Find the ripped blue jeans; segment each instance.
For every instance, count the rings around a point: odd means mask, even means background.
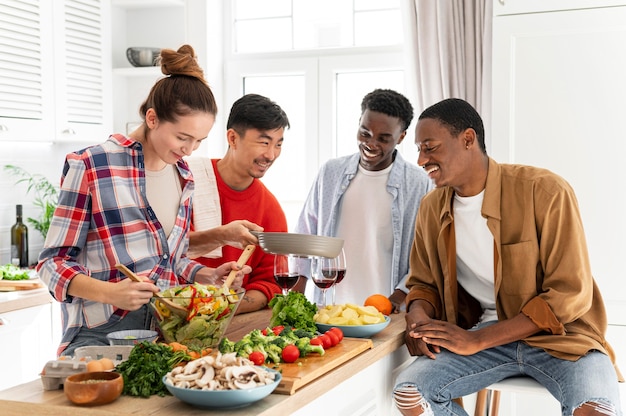
[[[562,415],[571,416],[575,409],[587,402],[598,403],[607,415],[622,415],[617,376],[611,361],[607,355],[597,351],[593,351],[576,361],[563,360],[550,355],[542,349],[529,346],[522,342],[515,342],[501,346],[491,348],[469,356],[461,356],[443,349],[434,360],[424,356],[420,356],[397,376],[394,392],[394,397],[398,405],[398,398],[407,399],[404,404],[409,406],[416,405],[415,395],[411,396],[410,392],[417,390],[419,398],[425,399],[419,405],[431,411],[424,411],[423,415],[468,415],[463,408],[451,400],[477,392],[502,379],[515,376],[530,376],[540,383],[561,403]]]

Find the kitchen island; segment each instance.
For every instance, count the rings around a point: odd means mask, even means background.
[[[401,364],[408,356],[404,347],[404,332],[405,326],[404,313],[392,315],[390,324],[384,330],[372,337],[373,348],[368,349],[301,388],[292,395],[274,393],[262,400],[246,407],[230,410],[207,410],[192,407],[172,396],[161,397],[153,396],[148,399],[124,396],[109,404],[95,407],[80,407],[72,404],[65,396],[63,390],[45,391],[39,379],[7,389],[0,392],[0,407],[4,416],[31,414],[47,416],[67,415],[78,410],[83,416],[130,415],[240,415],[244,416],[267,415],[307,414],[306,407],[324,395],[332,393],[340,394],[348,401],[351,395],[357,394],[352,383],[365,383],[369,385],[385,384],[390,390],[393,379],[392,371],[374,371],[376,380],[363,380],[369,368],[388,361],[383,367],[395,367]],[[237,340],[254,328],[263,328],[268,326],[272,310],[266,310],[235,316],[227,332],[227,337],[232,340]],[[322,407],[314,405],[311,414],[319,414]],[[331,414],[329,410],[332,406],[323,406],[323,413],[327,416]],[[389,414],[386,410],[381,414]],[[383,405],[386,409],[389,403]],[[356,386],[357,391],[361,388]]]

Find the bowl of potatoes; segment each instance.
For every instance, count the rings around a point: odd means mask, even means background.
[[[328,305],[318,310],[314,317],[318,330],[322,333],[333,327],[337,327],[341,329],[345,337],[364,338],[369,338],[386,328],[390,322],[390,318],[380,312],[373,306],[361,306],[347,303],[349,304]]]

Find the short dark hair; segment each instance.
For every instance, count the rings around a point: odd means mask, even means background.
[[[361,114],[366,110],[374,111],[398,118],[402,121],[402,130],[406,131],[410,124],[413,118],[413,107],[407,98],[401,94],[393,90],[387,89],[376,89],[365,96],[362,101],[361,106]]]
[[[445,99],[429,107],[422,112],[418,119],[435,119],[446,125],[451,133],[456,136],[464,131],[468,128],[472,128],[476,133],[481,150],[486,154],[483,120],[473,106],[464,100],[456,98]]]
[[[261,131],[268,131],[280,128],[289,128],[290,124],[287,116],[280,106],[266,97],[256,94],[246,94],[237,100],[232,106],[227,123],[227,129],[233,129],[242,135],[247,129],[257,129]]]

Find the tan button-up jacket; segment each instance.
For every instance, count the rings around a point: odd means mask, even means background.
[[[529,317],[542,331],[524,340],[530,345],[542,348],[556,357],[574,360],[593,349],[607,353],[615,364],[614,352],[605,339],[607,319],[603,300],[591,273],[586,241],[575,193],[564,179],[547,170],[528,166],[499,164],[490,158],[483,205],[481,211],[494,238],[494,259],[496,308],[500,320],[508,319],[522,313]],[[407,285],[410,289],[406,302],[422,299],[431,303],[435,310],[435,317],[468,328],[476,323],[482,312],[477,301],[469,296],[457,283],[455,241],[452,204],[454,191],[449,187],[435,189],[423,198],[418,214]]]

